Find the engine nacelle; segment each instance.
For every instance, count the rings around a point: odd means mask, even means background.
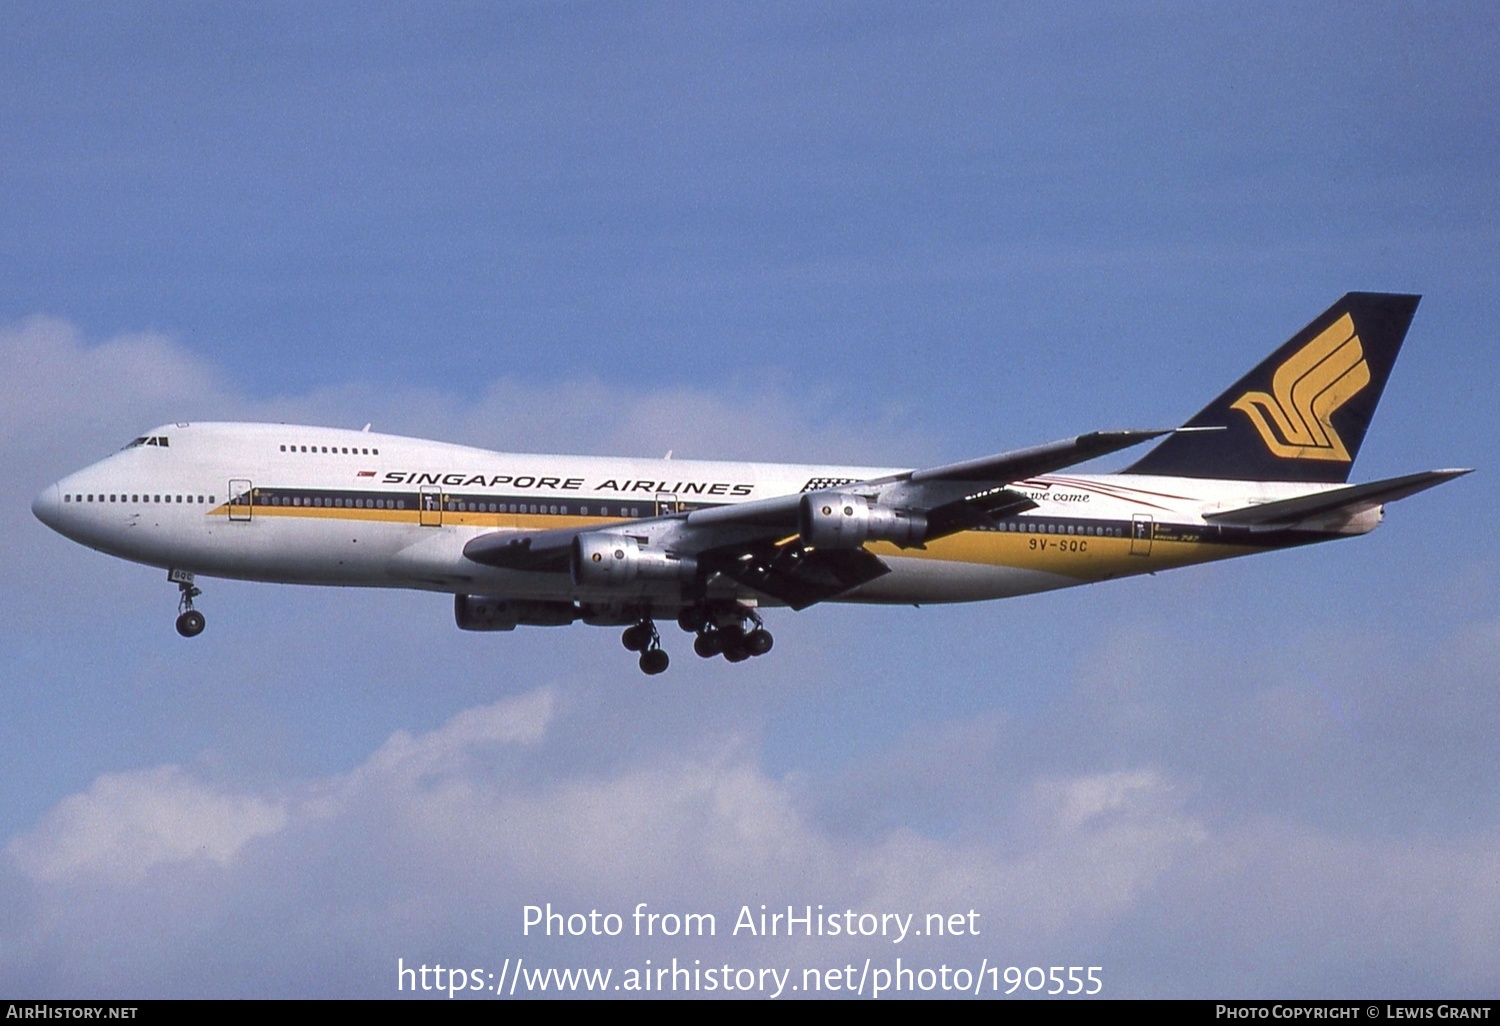
[[[455,595],[454,610],[456,624],[460,629],[474,631],[510,631],[519,625],[558,626],[572,624],[581,615],[573,602],[556,602],[533,600],[513,600],[482,596]]]
[[[862,496],[830,491],[804,494],[799,509],[799,532],[805,542],[815,548],[834,549],[854,549],[869,541],[888,541],[902,547],[918,546],[924,541],[927,530],[926,516],[920,513],[872,504]]]
[[[680,557],[658,549],[643,548],[635,538],[626,535],[599,533],[583,533],[574,538],[571,572],[574,583],[580,586],[622,586],[637,581],[689,581],[697,574],[697,562],[690,557]]]

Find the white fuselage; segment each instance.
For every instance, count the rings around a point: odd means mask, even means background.
[[[282,424],[170,424],[47,489],[32,506],[40,519],[69,538],[112,555],[153,566],[221,577],[286,583],[408,588],[519,599],[616,602],[622,595],[576,585],[569,574],[496,569],[465,558],[464,544],[485,533],[599,525],[799,493],[899,473],[892,468],[505,454],[452,444],[347,430]],[[1013,485],[1039,504],[991,529],[965,531],[915,550],[875,542],[867,547],[890,564],[891,573],[839,597],[843,600],[912,603],[992,599],[1145,572],[1370,530],[1379,522],[1380,510],[1299,531],[1223,530],[1206,522],[1202,514],[1309,492],[1306,484],[1067,474],[1045,476]],[[675,585],[656,583],[624,597],[672,606]],[[754,592],[732,582],[717,582],[722,596],[755,603]]]

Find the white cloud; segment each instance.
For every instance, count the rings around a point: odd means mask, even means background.
[[[1276,952],[1295,940],[1301,951],[1336,944],[1337,957],[1308,955],[1351,986],[1396,955],[1388,937],[1447,953],[1440,974],[1452,993],[1470,992],[1487,977],[1500,900],[1493,838],[1473,844],[1338,837],[1276,819],[1214,823],[1192,810],[1179,781],[1150,768],[1035,777],[1018,803],[1019,832],[933,835],[900,826],[858,839],[833,833],[812,814],[804,792],[815,781],[770,778],[747,746],[726,737],[718,753],[647,752],[605,773],[550,759],[587,718],[545,688],[460,713],[434,731],[394,734],[350,772],[263,792],[229,791],[176,766],[101,777],[83,793],[68,797],[7,847],[7,858],[27,879],[26,920],[8,939],[75,953],[61,979],[74,993],[108,991],[125,980],[153,995],[184,992],[176,969],[213,945],[231,973],[196,993],[383,994],[397,954],[475,965],[491,957],[574,958],[625,967],[653,954],[814,965],[901,954],[909,964],[973,956],[1098,958],[1112,950],[1112,993],[1145,993],[1156,967],[1141,964],[1125,940],[1150,922],[1156,956],[1178,966],[1203,959],[1181,928],[1210,908],[1218,932],[1206,981],[1230,982],[1231,970],[1249,972],[1259,989],[1292,979]],[[885,940],[727,937],[739,905],[914,913],[979,913],[980,936],[942,941],[914,937],[899,951]],[[550,901],[563,910],[709,911],[720,920],[717,938],[689,943],[522,938],[521,908]],[[109,936],[148,928],[156,939],[152,951],[102,958]],[[27,983],[21,964],[0,965],[0,978]],[[72,915],[85,899],[94,915]]]
[[[34,883],[56,883],[92,876],[105,877],[123,885],[138,882],[155,867],[199,860],[226,866],[249,840],[282,830],[288,819],[286,808],[274,800],[222,793],[173,766],[100,776],[86,792],[63,799],[33,831],[12,841],[5,851]]]
[[[87,344],[73,325],[61,319],[40,316],[0,327],[0,364],[8,369],[0,384],[0,437],[9,445],[35,446],[43,439],[55,440],[59,432],[71,441],[127,417],[150,417],[167,408],[206,408],[225,399],[214,369],[162,334],[126,333],[93,345]],[[93,444],[105,453],[130,440],[112,437],[96,438]],[[170,419],[181,419],[182,412],[175,412]]]

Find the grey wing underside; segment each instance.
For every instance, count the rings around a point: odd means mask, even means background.
[[[625,535],[697,561],[701,573],[721,575],[798,609],[844,594],[889,572],[888,564],[862,547],[821,550],[799,543],[799,517],[806,492],[604,525],[517,532],[495,532],[475,538],[465,546],[464,555],[474,562],[503,569],[547,573],[569,573],[577,538],[594,533]],[[925,542],[970,529],[994,525],[997,519],[1035,508],[1036,503],[1007,485],[1060,469],[1158,437],[1166,431],[1116,431],[1095,433],[977,459],[840,486],[839,492],[863,496],[879,504],[919,512],[927,519]]]

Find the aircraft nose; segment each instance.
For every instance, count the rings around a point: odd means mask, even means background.
[[[43,523],[54,530],[58,529],[61,516],[61,507],[60,490],[57,484],[53,484],[40,493],[33,501],[31,508],[34,515]]]

